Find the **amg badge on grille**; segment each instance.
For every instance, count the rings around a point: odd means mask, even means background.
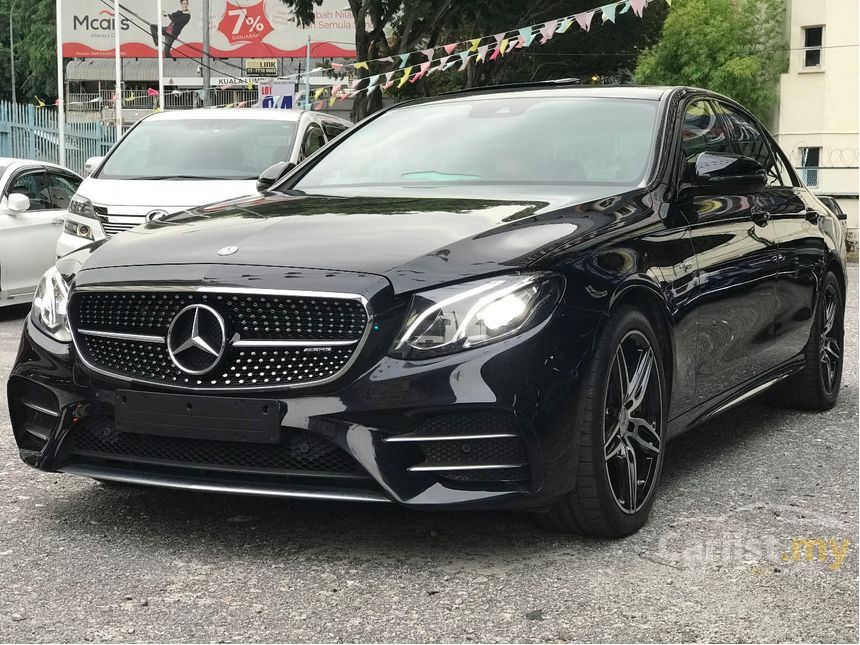
[[[239,246],[227,246],[222,248],[217,251],[217,255],[222,256],[226,256],[234,254],[239,250]]]

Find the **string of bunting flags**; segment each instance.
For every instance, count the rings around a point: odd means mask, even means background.
[[[345,63],[330,62],[329,67],[317,67],[308,72],[278,77],[276,80],[298,79],[306,74],[333,74],[331,83],[312,91],[313,109],[318,110],[364,92],[386,91],[393,87],[400,88],[440,71],[465,71],[471,62],[479,63],[494,61],[513,51],[529,48],[536,42],[541,45],[575,27],[588,33],[595,25],[595,19],[599,19],[599,27],[608,22],[615,23],[618,16],[631,12],[640,19],[646,7],[657,0],[617,0],[612,2],[570,15],[489,35],[381,58]],[[393,64],[395,69],[377,74],[349,79],[350,71],[370,70],[370,64]],[[145,94],[123,96],[122,101],[126,103],[148,97],[159,97],[157,89],[149,88]],[[67,105],[82,105],[104,102],[110,105],[120,99],[115,93],[109,101],[97,97],[87,101],[71,102]],[[242,107],[257,104],[258,100],[247,100],[211,107],[215,108]],[[172,96],[196,93],[202,100],[205,90],[190,89],[169,91]],[[37,108],[50,107],[37,96]],[[296,101],[305,98],[303,90],[294,97]],[[249,81],[247,89],[252,90],[255,86]],[[239,84],[222,87],[236,89]],[[664,0],[671,7],[672,0]],[[59,99],[51,105],[59,105]]]

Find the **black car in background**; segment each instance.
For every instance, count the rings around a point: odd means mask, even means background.
[[[399,503],[414,508],[514,508],[531,510],[559,529],[601,536],[625,535],[643,526],[654,500],[668,439],[767,389],[788,406],[825,411],[837,402],[842,366],[845,277],[843,233],[830,212],[802,185],[774,140],[747,110],[726,98],[693,88],[578,87],[560,83],[483,89],[405,103],[376,114],[290,172],[265,194],[173,215],[61,260],[42,280],[8,386],[13,429],[23,460],[34,467],[115,482],[254,495]]]

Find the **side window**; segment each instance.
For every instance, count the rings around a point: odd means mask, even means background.
[[[66,210],[81,181],[80,179],[71,175],[61,174],[55,172],[49,171],[48,176],[50,189],[53,200],[54,208]]]
[[[787,158],[781,149],[776,144],[772,144],[776,166],[776,171],[780,176],[782,185],[788,187],[795,187],[799,185],[792,170],[790,168]]]
[[[346,130],[348,128],[344,125],[336,122],[328,121],[323,121],[322,124],[327,139],[330,140],[334,138]]]
[[[36,211],[52,209],[53,204],[47,181],[47,174],[43,171],[30,171],[19,174],[13,179],[5,194],[19,193],[27,196],[31,201],[30,211]]]
[[[704,100],[700,100],[692,103],[688,106],[685,114],[682,135],[682,148],[685,161],[690,161],[699,154],[703,152],[727,152],[729,148],[728,140],[721,121],[717,117],[710,103]]]
[[[322,128],[315,124],[310,124],[305,133],[302,143],[300,157],[303,160],[325,145],[325,141]]]
[[[755,159],[764,167],[768,174],[768,185],[779,186],[783,185],[778,169],[766,138],[756,123],[749,117],[729,106],[719,103],[717,109],[726,120],[733,143],[737,153]]]

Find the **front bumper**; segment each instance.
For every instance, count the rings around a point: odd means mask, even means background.
[[[122,433],[114,429],[115,410],[122,391],[159,392],[159,388],[115,381],[86,372],[70,346],[53,341],[27,321],[16,363],[9,380],[9,404],[14,434],[23,460],[35,468],[139,484],[243,494],[359,501],[391,501],[418,508],[538,508],[572,489],[575,476],[577,433],[572,425],[583,365],[588,360],[596,316],[560,307],[549,321],[521,336],[444,358],[412,362],[383,357],[359,375],[321,391],[279,391],[262,394],[225,393],[243,400],[276,399],[281,410],[278,442],[266,445]],[[191,393],[179,395],[195,406],[195,414],[207,415],[198,404],[206,398]]]

